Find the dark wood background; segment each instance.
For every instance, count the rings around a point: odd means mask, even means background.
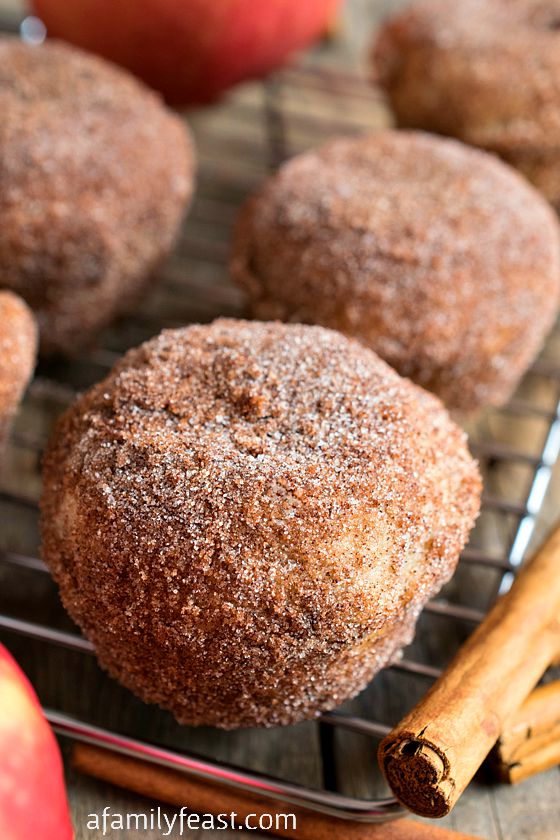
[[[40,369],[21,414],[1,484],[4,489],[36,498],[40,490],[37,447],[74,387],[81,388],[98,379],[121,351],[153,334],[168,323],[210,320],[217,315],[243,315],[243,300],[228,280],[225,265],[230,227],[239,203],[275,163],[275,152],[301,150],[333,133],[361,130],[387,124],[390,119],[379,96],[364,83],[349,95],[332,90],[322,77],[315,77],[313,67],[366,69],[366,47],[381,16],[404,3],[393,0],[347,0],[340,28],[333,38],[304,58],[307,74],[285,74],[277,85],[250,84],[238,89],[217,106],[187,115],[196,135],[200,156],[199,190],[176,253],[166,268],[162,282],[134,317],[107,331],[98,350],[84,360]],[[168,715],[146,707],[102,674],[92,659],[46,647],[12,635],[1,634],[34,681],[43,703],[129,733],[144,735],[178,747],[183,746],[318,787],[326,780],[319,747],[320,729],[315,723],[267,732],[218,733],[178,727]],[[560,837],[560,778],[557,768],[516,788],[492,785],[483,771],[444,823],[489,840],[553,840]],[[53,584],[44,576],[0,567],[0,610],[63,628],[72,628],[59,606]],[[370,796],[383,790],[375,768],[375,743],[347,733],[334,739],[335,766],[328,769],[328,781],[349,794]],[[148,811],[154,803],[77,775],[68,767],[69,790],[78,840],[99,838],[102,834],[86,830],[87,814],[109,805],[114,812]],[[360,697],[347,706],[349,711],[390,723],[396,721],[428,685],[423,681],[387,671]],[[443,664],[467,632],[468,627],[422,620],[413,652],[434,664]],[[0,509],[0,547],[36,553],[38,542],[36,512],[4,504]],[[494,573],[462,566],[448,596],[461,603],[485,609],[495,587]],[[481,417],[472,428],[473,437],[508,439],[510,444],[539,449],[538,426],[508,424],[496,415]],[[488,514],[481,522],[477,539],[500,547],[512,526]],[[556,476],[539,529],[541,535],[554,519],[560,494],[560,474]],[[521,497],[523,478],[511,468],[489,477],[494,489],[519,483]],[[289,117],[285,125],[266,123],[267,104],[279,105]],[[552,399],[550,385],[524,385],[527,398]],[[21,5],[13,0],[0,0],[0,5],[17,19]],[[199,838],[236,836],[235,832],[191,832]],[[63,382],[57,394],[43,387],[46,377]],[[547,351],[558,358],[557,341]],[[151,839],[161,835],[148,832],[137,835]]]

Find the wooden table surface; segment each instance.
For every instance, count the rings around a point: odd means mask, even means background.
[[[183,232],[178,251],[165,270],[162,284],[142,307],[138,316],[107,331],[102,342],[103,350],[82,362],[40,369],[18,422],[15,439],[1,487],[30,496],[38,495],[37,451],[24,443],[30,437],[43,440],[62,403],[41,386],[46,376],[80,387],[101,377],[114,355],[147,337],[168,322],[207,321],[219,314],[243,315],[243,300],[228,281],[225,266],[228,236],[235,210],[245,194],[263,178],[270,163],[271,130],[263,121],[263,86],[245,85],[216,107],[188,115],[199,145],[201,170],[197,200]],[[11,635],[1,634],[32,678],[44,703],[130,733],[140,734],[178,747],[183,746],[317,787],[326,781],[319,746],[321,731],[315,723],[266,732],[215,733],[178,727],[168,715],[149,709],[102,674],[90,658],[54,649]],[[443,824],[489,840],[555,840],[560,837],[560,776],[557,768],[515,788],[494,785],[482,772]],[[354,97],[340,97],[336,109],[330,92],[310,75],[303,89],[290,75],[279,93],[273,86],[268,89],[268,97],[283,96],[282,107],[295,116],[284,135],[273,122],[272,140],[293,152],[323,138],[327,125],[333,132],[386,124],[389,117],[378,95]],[[367,44],[377,21],[389,10],[405,4],[394,0],[347,0],[341,28],[334,39],[305,58],[305,66],[330,65],[364,67]],[[0,611],[72,629],[57,602],[54,587],[47,577],[0,568]],[[103,833],[86,829],[87,815],[109,806],[112,812],[148,812],[154,803],[76,774],[66,766],[77,840],[97,840]],[[348,794],[370,796],[379,791],[379,781],[374,775],[375,743],[347,734],[333,744],[336,763],[327,774],[327,782]],[[388,671],[346,709],[394,723],[427,686]],[[0,548],[36,553],[38,544],[36,513],[4,506],[0,510]],[[415,648],[439,665],[466,634],[466,629],[421,624]],[[459,572],[452,591],[459,601],[485,607],[492,584],[483,574],[468,570]],[[541,535],[554,520],[560,497],[560,473],[557,469],[540,526]],[[484,417],[474,434],[505,436],[498,418]],[[505,435],[525,447],[535,444],[531,431],[506,428]],[[206,838],[236,837],[233,831],[193,831],[188,836]],[[482,539],[498,539],[498,526],[489,521],[481,524]],[[108,837],[161,837],[160,832],[111,832]],[[15,17],[20,12],[18,0],[0,0],[0,9],[9,7]],[[227,153],[220,143],[220,137],[227,137]],[[321,124],[320,139],[312,120]],[[498,479],[513,481],[513,473]]]

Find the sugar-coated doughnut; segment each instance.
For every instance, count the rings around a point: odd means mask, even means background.
[[[34,370],[37,348],[37,327],[32,314],[25,303],[11,292],[0,291],[0,459],[16,411],[24,391]]]
[[[386,92],[399,125],[410,128],[419,128],[453,136],[496,153],[523,172],[556,206],[560,207],[560,5],[557,0],[424,0],[412,4],[386,22],[376,37],[372,53],[375,79]]]
[[[77,400],[57,425],[45,458],[42,509],[43,555],[58,582],[65,607],[94,644],[100,662],[109,672],[145,700],[171,710],[180,722],[225,727],[288,724],[336,706],[356,693],[410,641],[419,610],[452,574],[479,507],[480,480],[463,435],[436,398],[399,376],[368,349],[332,331],[308,326],[224,320],[167,332],[126,354],[106,379]]]
[[[0,37],[0,287],[10,288],[26,300],[35,313],[39,324],[42,353],[70,353],[93,338],[114,316],[132,305],[148,284],[172,246],[193,185],[193,148],[185,123],[165,108],[158,97],[125,72],[74,48],[53,41],[34,47],[9,37]]]
[[[253,315],[264,320],[275,319],[313,323],[337,329],[364,342],[399,371],[440,396],[449,407],[466,410],[505,402],[539,349],[557,314],[560,286],[560,243],[558,223],[549,205],[520,175],[495,157],[452,140],[416,132],[384,131],[356,138],[334,140],[322,148],[291,159],[248,203],[238,222],[231,263],[233,277],[248,293]]]

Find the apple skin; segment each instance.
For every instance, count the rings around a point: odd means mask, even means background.
[[[0,838],[12,840],[70,840],[74,837],[66,796],[61,757],[57,742],[43,714],[37,698],[29,682],[7,650],[0,644]]]
[[[127,68],[162,94],[171,105],[182,105],[211,102],[224,90],[241,80],[263,76],[283,63],[291,53],[308,45],[326,31],[341,0],[31,0],[34,13],[46,23],[49,36],[60,38],[97,53]]]

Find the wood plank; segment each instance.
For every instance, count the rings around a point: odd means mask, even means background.
[[[378,94],[361,86],[359,97],[334,97],[328,86],[286,84],[280,89],[253,84],[239,89],[217,107],[190,114],[200,150],[201,176],[194,208],[186,224],[178,251],[165,268],[162,282],[140,308],[140,317],[123,321],[103,335],[102,347],[116,354],[154,334],[162,324],[207,321],[220,314],[243,315],[243,298],[226,277],[227,244],[236,210],[245,195],[265,176],[273,162],[269,152],[270,137],[263,119],[263,96],[280,97],[287,120],[283,154],[294,153],[324,140],[329,133],[362,131],[389,124],[390,118]],[[179,727],[167,714],[148,708],[101,673],[91,658],[45,648],[41,644],[2,634],[30,675],[44,702],[114,728],[204,753],[318,786],[324,781],[317,725],[310,723],[284,730],[223,733]],[[459,830],[493,840],[550,839],[560,836],[559,772],[552,771],[517,788],[492,787],[483,775],[472,784],[453,813],[443,822]],[[37,450],[65,401],[44,394],[38,383],[32,389],[17,423],[16,436],[1,483],[2,488],[36,497],[40,487]],[[402,0],[347,0],[340,36],[305,59],[306,65],[357,65],[364,61],[370,30],[383,14],[404,4]],[[66,629],[71,628],[48,577],[0,565],[0,608],[22,617]],[[334,765],[326,775],[342,791],[359,797],[384,794],[383,782],[376,770],[375,741],[349,733],[337,733],[332,744]],[[361,696],[345,706],[346,712],[391,724],[402,715],[429,683],[389,670],[379,676]],[[109,804],[113,811],[148,812],[154,803],[80,776],[67,767],[78,840],[101,837],[100,833],[86,830],[87,815]],[[407,654],[437,665],[443,664],[467,633],[470,625],[437,617],[423,617],[415,644]],[[543,421],[509,420],[489,411],[469,430],[474,437],[502,441],[537,452]],[[1,504],[0,548],[36,554],[38,543],[36,513]],[[495,589],[496,572],[464,564],[446,594],[456,602],[485,609]],[[55,376],[72,388],[83,387],[103,376],[111,353],[100,353],[86,363],[42,366],[40,376]],[[494,513],[482,517],[473,545],[498,552],[514,524],[513,518]],[[528,470],[517,464],[488,464],[487,488],[495,494],[506,493],[515,484],[522,500]],[[549,405],[555,386],[545,379],[524,384],[522,397]],[[540,534],[555,515],[560,499],[560,474],[557,470]],[[236,833],[200,831],[190,836],[224,838]],[[14,11],[17,0],[0,0],[0,10],[7,1]],[[160,832],[147,832],[141,837],[160,837]]]

